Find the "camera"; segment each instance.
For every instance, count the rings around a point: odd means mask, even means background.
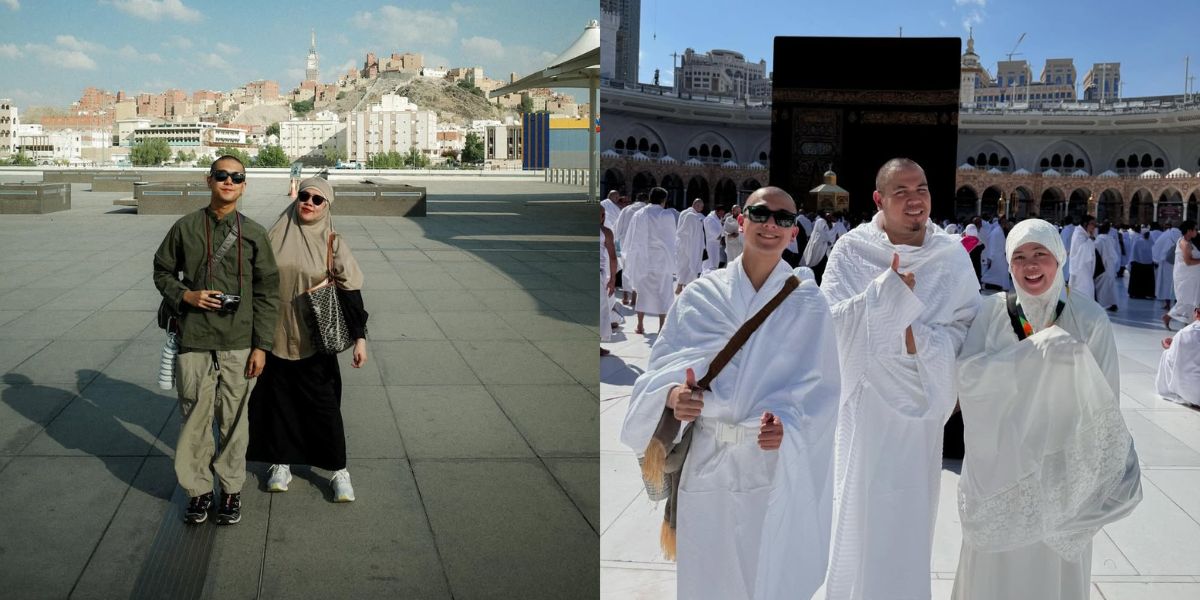
[[[219,312],[235,312],[240,304],[241,297],[237,295],[227,294],[215,294],[210,297],[220,302],[220,306],[216,310]]]

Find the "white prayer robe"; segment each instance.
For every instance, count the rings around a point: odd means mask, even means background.
[[[1116,276],[1120,268],[1120,251],[1116,240],[1109,235],[1098,235],[1095,241],[1095,245],[1101,256],[1104,268],[1104,272],[1099,276],[1094,278],[1096,303],[1105,308],[1120,304],[1120,289],[1116,280]]]
[[[1005,233],[1002,227],[998,225],[993,225],[986,240],[983,254],[981,258],[986,261],[982,271],[981,281],[985,284],[990,284],[998,286],[1005,290],[1012,290],[1013,286],[1005,253]]]
[[[1162,233],[1154,243],[1153,250],[1153,257],[1156,264],[1156,276],[1155,295],[1158,300],[1175,300],[1174,278],[1175,247],[1182,235],[1178,228],[1172,228]]]
[[[736,217],[731,214],[726,216],[723,225],[723,236],[725,240],[725,247],[728,261],[731,262],[742,254],[743,246],[743,236],[740,225]]]
[[[1137,456],[1119,408],[1119,357],[1107,315],[1093,300],[1072,288],[1056,325],[1037,332],[1020,343],[1012,328],[1003,293],[986,297],[964,343],[958,369],[960,402],[964,421],[965,459],[959,485],[959,503],[963,540],[953,598],[957,600],[1088,600],[1091,588],[1092,539],[1102,526],[1127,515],[1142,498]]]
[[[807,236],[811,235],[814,225],[814,224],[807,216],[802,213],[797,215],[797,224],[802,227],[803,227]]]
[[[825,298],[807,269],[797,268],[802,283],[761,325],[712,383],[712,391],[704,393],[704,405],[683,471],[679,493],[677,543],[677,597],[690,600],[809,599],[820,585],[825,571],[830,530],[833,433],[839,397],[839,368],[834,327]],[[692,367],[698,379],[739,327],[771,299],[794,272],[781,260],[763,286],[755,292],[738,258],[725,268],[707,274],[682,291],[653,347],[646,372],[636,379],[621,434],[622,442],[640,454],[644,451],[662,414],[669,389],[685,382],[685,370]],[[779,451],[763,451],[756,445],[759,423],[764,410],[777,415],[785,428]],[[741,442],[718,442],[715,431],[735,425],[743,434]],[[801,339],[804,347],[792,346]]]
[[[638,201],[629,205],[622,209],[618,217],[616,227],[613,231],[619,252],[623,257],[625,244],[629,225],[633,217],[638,211],[646,206],[645,202]]]
[[[844,221],[840,219],[834,223],[831,229],[833,236],[833,242],[835,242],[848,232],[848,230]]]
[[[702,270],[702,256],[704,248],[703,229],[703,215],[690,208],[682,211],[677,222],[676,237],[675,272],[678,285],[687,285],[698,277]]]
[[[1174,335],[1170,348],[1164,351],[1160,358],[1156,381],[1157,393],[1165,399],[1176,403],[1200,407],[1200,321],[1194,321]]]
[[[605,211],[604,226],[615,231],[616,226],[620,215],[621,209],[613,200],[606,198],[599,203]]]
[[[1061,237],[1064,247],[1067,252],[1067,260],[1063,266],[1063,276],[1066,281],[1070,281],[1070,257],[1071,243],[1073,239],[1074,232],[1077,226],[1073,224],[1068,224],[1061,229]]]
[[[827,221],[823,218],[817,218],[802,257],[801,264],[810,267],[816,267],[828,254],[834,242],[833,234]]]
[[[600,271],[600,305],[599,326],[600,340],[605,343],[611,339],[611,319],[612,315],[611,304],[611,297],[608,293],[607,286],[610,275],[610,268],[608,251],[606,247],[604,234],[602,230],[599,237]]]
[[[1194,319],[1194,311],[1200,304],[1200,265],[1187,265],[1184,259],[1184,250],[1180,248],[1183,238],[1175,242],[1175,262],[1173,266],[1173,281],[1176,303],[1168,313],[1172,319],[1185,324],[1191,323]],[[1191,253],[1191,258],[1200,260],[1200,253],[1190,242],[1186,242],[1186,251]]]
[[[634,288],[638,293],[634,309],[639,313],[666,314],[674,299],[674,287],[675,225],[672,215],[660,205],[651,204],[635,215],[633,223],[630,227],[630,252],[627,264],[633,264],[632,268],[627,267],[634,278]]]
[[[704,217],[703,222],[704,233],[703,238],[708,258],[703,261],[703,272],[707,272],[719,268],[721,260],[720,245],[720,239],[723,227],[714,210]]]
[[[1071,266],[1071,273],[1068,284],[1071,289],[1080,292],[1086,297],[1094,299],[1095,295],[1094,275],[1096,243],[1087,233],[1086,228],[1077,225],[1072,235],[1068,261]]]
[[[930,576],[933,531],[940,485],[943,427],[956,402],[954,362],[979,301],[979,287],[972,264],[958,237],[946,234],[929,222],[922,247],[892,245],[880,227],[881,213],[842,237],[831,252],[822,283],[837,326],[843,391],[837,430],[835,469],[835,516],[826,597],[833,600],[928,599],[931,593]],[[915,288],[911,291],[891,268],[893,253],[900,254],[900,272],[915,273]],[[911,325],[917,354],[906,353],[905,329]]]

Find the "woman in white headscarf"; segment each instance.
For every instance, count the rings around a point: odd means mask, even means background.
[[[327,278],[328,239],[333,236],[332,273],[351,339],[355,339],[351,365],[359,369],[367,360],[366,331],[367,314],[361,298],[363,275],[346,242],[334,231],[330,213],[334,198],[334,190],[327,180],[315,176],[299,183],[294,199],[267,233],[279,267],[280,309],[273,350],[268,354],[267,364],[252,393],[249,406],[250,439],[247,459],[271,463],[268,491],[287,492],[292,464],[309,465],[334,472],[331,478],[334,502],[349,502],[355,499],[346,464],[345,432],[341,413],[341,378],[337,355],[318,352],[314,344],[313,326],[304,293]]]
[[[1119,366],[1112,329],[1105,311],[1088,296],[1065,290],[1061,266],[1067,255],[1056,227],[1034,218],[1015,225],[1005,243],[1016,291],[984,297],[961,351],[958,371],[959,395],[965,428],[966,455],[959,484],[959,503],[963,540],[953,597],[957,600],[1022,600],[1034,598],[1089,599],[1092,539],[1102,526],[1128,515],[1141,499],[1140,474],[1136,452],[1119,409]]]

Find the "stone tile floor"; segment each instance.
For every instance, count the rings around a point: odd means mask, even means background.
[[[242,524],[208,533],[212,557],[204,564],[176,565],[201,569],[204,598],[584,598],[598,595],[598,380],[596,356],[595,205],[586,205],[580,188],[543,183],[537,175],[496,178],[448,177],[408,182],[429,187],[428,217],[336,217],[336,227],[348,240],[365,272],[364,300],[370,315],[370,362],[359,370],[342,361],[349,464],[358,498],[354,504],[332,504],[327,472],[297,468],[288,494],[265,494],[266,465],[250,463]],[[5,598],[128,598],[160,528],[180,516],[171,457],[180,422],[173,391],[159,391],[155,379],[164,336],[152,321],[160,298],[151,281],[151,258],[174,216],[140,216],[112,203],[129,193],[94,193],[74,184],[71,210],[49,215],[0,215],[0,591]],[[268,228],[286,204],[287,180],[251,174],[241,210]],[[0,171],[0,181],[40,180],[40,173]]]
[[[1128,300],[1112,318],[1121,365],[1121,406],[1139,452],[1143,475],[1144,500],[1131,516],[1107,527],[1094,539],[1092,599],[1119,600],[1177,600],[1200,598],[1200,412],[1165,401],[1155,393],[1154,379],[1161,350],[1160,340],[1168,334],[1160,323],[1161,303],[1144,300]],[[601,597],[614,600],[675,598],[675,565],[663,559],[657,545],[662,507],[646,499],[633,451],[620,444],[619,433],[633,382],[645,368],[658,326],[656,318],[646,318],[646,336],[633,334],[635,317],[631,315],[610,343],[603,344],[613,355],[601,359],[600,465],[601,469],[600,525]],[[957,473],[944,468],[931,569],[933,597],[938,600],[950,598],[961,540],[956,500]]]

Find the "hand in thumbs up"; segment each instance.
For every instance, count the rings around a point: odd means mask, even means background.
[[[693,369],[689,368],[686,371],[686,384],[672,388],[668,395],[667,403],[669,408],[673,409],[675,418],[683,422],[690,422],[695,420],[700,414],[703,407],[702,391],[696,388],[696,380]]]
[[[765,411],[760,420],[760,429],[757,442],[760,448],[764,450],[778,450],[781,445],[784,432],[781,420],[771,412]]]
[[[915,283],[915,275],[910,272],[900,273],[899,268],[900,260],[898,254],[894,252],[891,268],[904,282],[908,286],[910,290],[914,289]]]

